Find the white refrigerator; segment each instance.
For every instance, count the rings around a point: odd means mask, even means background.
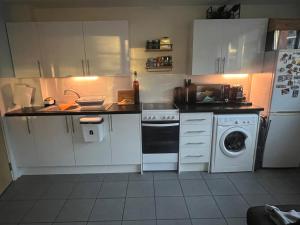
[[[300,167],[300,88],[300,49],[292,49],[290,50],[283,50],[268,52],[265,55],[265,65],[264,67],[265,73],[253,75],[252,88],[251,100],[255,103],[265,106],[265,116],[267,116],[268,124],[268,129],[263,156],[263,167],[268,168],[277,168]]]

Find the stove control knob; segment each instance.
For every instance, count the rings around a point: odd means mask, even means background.
[[[162,116],[162,120],[165,120],[167,118],[164,116]]]
[[[147,118],[147,116],[145,116],[144,115],[143,120],[146,120]]]
[[[175,118],[175,116],[173,116],[170,118],[174,120]]]
[[[148,116],[148,120],[151,120],[151,116]]]
[[[152,116],[152,119],[155,120],[157,118],[154,116]]]
[[[167,116],[167,119],[170,120],[170,116]]]
[[[238,121],[235,121],[235,124],[238,124]]]

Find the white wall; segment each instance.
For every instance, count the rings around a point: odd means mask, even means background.
[[[70,6],[60,6],[53,1],[46,5],[40,5],[12,4],[6,10],[6,20],[11,22],[16,21],[51,21],[96,20],[111,20],[124,19],[129,21],[130,40],[131,50],[131,71],[138,70],[141,89],[141,100],[145,102],[158,101],[171,101],[173,88],[177,86],[181,86],[186,75],[189,51],[189,43],[191,32],[192,20],[199,18],[204,18],[208,5],[159,6],[139,7],[110,7],[86,6],[76,5],[77,0]],[[42,83],[43,97],[55,95],[59,98],[63,98],[61,95],[63,88],[73,86],[79,89],[84,94],[89,94],[92,90],[93,94],[100,94],[109,95],[109,99],[113,101],[116,100],[116,93],[111,91],[119,89],[131,88],[131,77],[117,79],[119,78],[100,78],[95,82],[87,82],[75,83],[69,78],[65,78],[50,80],[44,78]],[[158,38],[163,36],[168,36],[172,39],[174,46],[174,50],[172,53],[174,64],[174,68],[172,74],[154,73],[147,73],[145,70],[145,62],[147,57],[159,55],[159,53],[146,53],[144,50],[146,40]],[[246,18],[278,17],[291,18],[300,18],[300,4],[294,5],[285,3],[276,5],[265,5],[261,4],[251,5],[242,5],[241,13],[241,17]],[[237,80],[227,80],[220,76],[194,76],[193,81],[204,83],[221,83],[240,84],[244,85],[247,96],[249,96],[250,85],[249,78]],[[108,89],[96,87],[105,87],[104,83],[112,87]]]
[[[10,52],[9,48],[8,39],[6,34],[6,30],[5,23],[3,17],[3,9],[1,1],[0,3],[0,77],[10,77],[14,75],[13,70]]]

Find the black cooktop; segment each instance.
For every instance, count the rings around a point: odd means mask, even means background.
[[[173,110],[178,108],[172,103],[144,103],[143,106],[143,110]]]

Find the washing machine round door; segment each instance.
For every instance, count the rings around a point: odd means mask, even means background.
[[[232,158],[237,157],[241,155],[246,151],[247,147],[247,145],[249,142],[250,137],[248,133],[245,129],[238,127],[234,127],[229,129],[224,132],[220,139],[220,147],[223,153],[227,156]]]

